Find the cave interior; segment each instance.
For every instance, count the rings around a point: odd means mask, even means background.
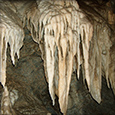
[[[45,0],[0,0],[0,84],[0,103],[1,101],[0,110],[0,114],[3,115],[73,115],[115,115],[115,0]]]

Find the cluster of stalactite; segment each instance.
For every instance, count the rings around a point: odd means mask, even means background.
[[[42,54],[42,58],[44,62],[45,73],[49,88],[49,92],[54,106],[55,102],[55,95],[57,95],[59,99],[59,102],[62,113],[66,114],[68,102],[68,97],[71,80],[71,76],[73,71],[77,70],[77,75],[79,79],[80,73],[80,67],[82,66],[83,79],[86,79],[89,91],[94,99],[99,103],[101,102],[101,88],[102,80],[101,82],[102,75],[106,77],[108,87],[110,87],[109,80],[115,94],[114,64],[110,67],[112,61],[110,54],[110,49],[112,45],[112,41],[111,30],[106,23],[101,21],[101,25],[99,22],[101,20],[99,17],[98,21],[89,21],[86,14],[81,10],[76,0],[68,1],[70,0],[44,0],[42,1],[38,0],[35,2],[27,2],[25,6],[25,2],[16,2],[11,9],[8,6],[6,9],[5,5],[12,5],[9,1],[5,2],[1,1],[2,5],[0,8],[0,81],[4,88],[4,92],[2,102],[3,100],[2,106],[5,107],[1,110],[4,115],[9,113],[4,113],[7,105],[11,106],[8,94],[7,86],[5,86],[6,78],[6,58],[7,44],[9,43],[11,51],[11,58],[14,65],[15,63],[15,55],[16,53],[19,59],[19,51],[22,46],[24,37],[23,28],[25,25],[30,30],[33,40],[39,44]]]
[[[15,12],[11,11],[13,10],[8,7],[5,7],[5,6],[7,2],[7,6],[8,5],[7,1],[6,3],[2,4],[2,1],[0,1],[1,2],[0,5],[0,81],[3,86],[4,90],[2,98],[1,107],[1,114],[4,114],[9,115],[13,113],[9,96],[9,92],[7,87],[6,84],[6,69],[7,49],[9,43],[10,47],[10,52],[12,63],[15,64],[15,56],[16,54],[19,60],[19,51],[23,44],[24,34],[22,27],[22,23],[21,21]]]

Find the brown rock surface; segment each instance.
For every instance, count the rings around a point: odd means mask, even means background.
[[[24,45],[20,51],[21,51],[20,55],[21,55],[20,59],[16,61],[16,66],[12,66],[11,60],[9,54],[10,51],[8,49],[7,69],[7,84],[10,94],[10,98],[12,99],[10,100],[15,99],[14,103],[12,103],[12,107],[16,114],[17,115],[46,115],[51,113],[53,115],[61,115],[58,104],[57,99],[56,100],[56,104],[53,108],[52,103],[48,90],[48,88],[47,83],[45,79],[43,66],[43,62],[41,58],[41,52],[40,52],[38,44],[35,43],[32,39],[27,29],[25,29],[26,36],[25,37],[24,41]],[[81,75],[79,80],[77,80],[76,73],[72,73],[72,79],[70,89],[68,106],[67,115],[101,115],[114,115],[115,113],[115,101],[112,90],[107,88],[106,80],[103,77],[102,94],[102,100],[101,104],[96,103],[89,93],[85,84],[83,84],[82,74],[79,75]],[[0,91],[2,91],[2,87],[1,89]],[[14,96],[13,98],[11,97]]]

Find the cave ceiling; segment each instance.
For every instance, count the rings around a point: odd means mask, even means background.
[[[52,101],[52,105],[56,105],[55,104],[56,97],[58,97],[59,106],[62,113],[66,114],[68,106],[68,97],[70,89],[72,74],[76,72],[77,79],[80,79],[81,73],[84,81],[86,81],[87,88],[93,98],[96,102],[101,103],[102,99],[101,100],[102,80],[102,76],[106,79],[107,85],[115,93],[115,13],[115,0],[95,0],[97,1],[89,0],[32,0],[0,0],[0,81],[4,89],[2,97],[1,108],[1,114],[11,114],[11,105],[11,101],[9,97],[9,92],[6,81],[7,55],[7,50],[10,46],[10,54],[13,65],[16,65],[16,60],[20,58],[20,50],[23,46],[24,42],[24,39],[26,35],[25,31],[26,29],[31,33],[29,33],[33,40],[34,40],[35,44],[39,45],[39,49],[41,53],[41,57],[43,61],[44,71],[44,75],[46,80],[48,84],[48,90]],[[34,50],[34,47],[30,48]],[[38,55],[38,60],[40,57]],[[40,66],[38,63],[38,67]]]

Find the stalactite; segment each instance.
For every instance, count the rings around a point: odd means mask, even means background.
[[[46,74],[48,78],[49,86],[49,91],[53,101],[53,105],[54,104],[55,96],[55,90],[54,92],[55,86],[54,88],[55,85],[53,81],[54,77],[54,68],[56,68],[51,66],[54,66],[54,60],[51,56],[55,54],[55,48],[55,44],[58,50],[58,68],[59,74],[57,84],[58,82],[58,94],[61,111],[64,113],[66,113],[68,101],[69,86],[70,86],[71,77],[73,65],[73,60],[75,55],[77,55],[77,60],[78,66],[77,64],[78,74],[78,78],[79,76],[79,67],[81,63],[80,60],[80,45],[79,47],[80,41],[80,31],[82,31],[82,29],[80,27],[80,22],[79,15],[84,15],[81,13],[79,13],[78,8],[79,10],[77,3],[72,1],[72,3],[70,2],[68,3],[66,0],[66,5],[69,4],[66,7],[70,7],[68,6],[73,3],[76,3],[76,9],[74,10],[74,14],[77,13],[77,18],[75,19],[77,20],[72,20],[70,12],[73,10],[69,8],[65,8],[64,10],[63,6],[64,5],[63,1],[58,2],[58,4],[62,6],[57,6],[58,8],[59,9],[55,11],[55,7],[53,12],[52,13],[53,5],[50,10],[49,7],[46,11],[47,6],[49,6],[48,3],[44,10],[43,10],[43,7],[40,13],[42,14],[44,12],[42,11],[46,12],[40,17],[40,26],[41,30],[38,32],[40,33],[39,36],[41,40],[41,35],[45,34],[44,37],[44,38],[46,57],[44,60],[47,60],[45,61],[46,71],[47,71]],[[88,47],[89,47],[89,44],[88,44],[92,36],[91,37],[92,29],[87,25],[87,26],[83,28],[87,29],[87,31],[85,29],[86,37],[86,47]],[[73,30],[72,29],[77,32],[77,36],[75,35],[75,31],[73,36]],[[85,51],[85,46],[84,49],[84,53],[87,52],[87,54],[89,49],[87,48],[87,51]],[[53,31],[54,32],[54,36],[49,33]],[[88,61],[85,56],[86,62],[84,63],[88,63]],[[87,36],[87,32],[89,30],[91,30],[90,33],[89,32]],[[45,5],[47,2],[46,0],[45,3],[43,2]],[[43,33],[43,32],[45,28],[45,33]],[[84,69],[86,70],[86,75],[88,70]],[[59,10],[62,8],[63,10]],[[37,6],[39,7],[43,6],[41,5],[42,6]],[[87,56],[87,58],[88,58],[88,54]],[[88,64],[85,65],[88,66]],[[49,48],[48,46],[49,43]],[[50,47],[52,46],[53,48]],[[52,74],[50,73],[53,72]],[[76,10],[77,8],[77,12]],[[74,15],[73,18],[74,19]],[[41,27],[42,25],[42,29]],[[74,43],[74,47],[73,45]]]
[[[111,86],[111,87],[113,90],[114,96],[115,94],[115,76],[114,78],[115,74],[115,65],[114,67],[115,59],[115,54],[114,56],[115,52],[114,48],[115,50],[115,46],[114,44],[111,48],[109,54],[110,52],[110,58],[109,71],[109,79]],[[115,37],[115,33],[114,36],[112,37]]]
[[[97,41],[97,37],[96,28],[94,28],[94,36],[92,42],[95,44],[91,44],[94,46],[91,46],[91,51],[90,55],[91,53],[89,61],[90,60],[89,62],[90,64],[90,85],[91,83],[90,87],[90,91],[94,99],[99,103],[101,102],[101,69],[100,71],[101,67],[101,57],[99,56],[101,56],[100,52],[100,48],[98,42]]]
[[[16,14],[12,11],[9,11],[12,12],[12,18],[10,17],[9,17],[7,13],[9,12],[7,12],[6,12],[8,8],[7,7],[5,12],[1,11],[1,9],[0,10],[1,12],[0,13],[1,18],[0,27],[0,81],[3,86],[4,90],[1,103],[1,114],[6,114],[10,115],[14,114],[12,109],[10,100],[9,96],[9,92],[7,87],[6,84],[6,63],[7,56],[6,54],[7,50],[7,46],[8,42],[10,46],[10,51],[12,63],[15,64],[15,55],[16,53],[19,60],[19,51],[23,44],[24,33],[22,29],[22,28],[19,27],[21,26],[20,23],[22,21],[16,20],[14,19],[16,18],[13,18],[15,15]],[[4,3],[3,6],[4,8]]]
[[[5,29],[3,25],[0,25],[0,82],[1,82],[3,86],[5,86],[6,78],[6,56],[7,42],[6,44],[4,36],[5,34]]]
[[[22,46],[24,36],[22,26],[21,24],[23,20],[23,27],[26,25],[29,30],[30,30],[33,40],[39,44],[42,54],[42,58],[44,61],[45,75],[48,83],[49,91],[54,106],[55,102],[55,95],[57,95],[59,99],[59,103],[62,113],[66,114],[68,102],[68,97],[71,79],[72,72],[77,69],[77,75],[79,79],[80,73],[80,66],[82,66],[83,77],[86,79],[89,91],[94,99],[99,103],[101,102],[101,89],[102,75],[106,77],[108,87],[110,87],[110,82],[114,92],[115,92],[114,77],[114,70],[115,66],[113,65],[111,60],[115,61],[114,60],[114,55],[111,54],[111,46],[113,45],[111,41],[110,29],[107,24],[103,23],[102,24],[98,23],[102,18],[97,19],[98,15],[96,13],[94,19],[91,23],[85,13],[85,12],[81,10],[78,4],[75,0],[69,1],[63,0],[59,1],[55,0],[37,0],[35,4],[32,1],[32,5],[28,3],[25,7],[22,8],[22,12],[17,8],[18,13],[21,18],[20,22],[18,16],[15,21],[16,11],[9,11],[13,12],[13,16],[8,16],[9,10],[7,7],[5,12],[0,12],[0,15],[2,19],[0,26],[0,80],[4,88],[3,105],[5,102],[5,106],[8,102],[9,107],[11,108],[7,86],[5,86],[6,78],[6,57],[7,43],[9,43],[11,51],[11,58],[14,65],[15,63],[15,55],[16,53],[19,59],[19,51]],[[111,21],[109,16],[109,22]],[[6,100],[5,95],[7,98]]]
[[[103,63],[107,66],[105,68],[106,72],[107,81],[108,79],[108,64],[102,61],[102,57],[101,54],[102,50],[99,38],[99,36],[105,37],[101,35],[98,36],[98,32],[95,33],[94,31],[97,31],[96,25],[91,24],[82,11],[79,7],[76,1],[49,1],[45,0],[47,1],[37,1],[39,12],[38,16],[34,17],[36,16],[32,13],[28,13],[27,15],[29,15],[28,22],[30,18],[30,25],[34,26],[36,33],[38,30],[36,30],[39,26],[39,40],[37,40],[38,38],[33,38],[38,42],[42,52],[44,63],[45,71],[47,80],[49,84],[49,90],[54,106],[55,100],[55,93],[59,98],[59,102],[62,113],[66,113],[68,101],[69,85],[70,87],[71,76],[73,69],[77,68],[77,75],[79,79],[79,75],[80,65],[83,64],[84,69],[81,71],[84,71],[84,78],[86,79],[88,86],[90,92],[95,100],[100,103],[101,101],[101,74],[102,76],[101,70]],[[80,42],[82,43],[83,55],[82,55],[80,47]],[[106,59],[107,61],[109,57],[109,54],[108,53]],[[30,29],[32,33],[33,34],[32,30],[31,26]],[[90,43],[94,44],[94,46],[90,45]],[[76,64],[73,64],[73,61],[76,62]],[[36,24],[37,20],[40,22]],[[35,23],[31,19],[35,20]],[[57,69],[55,71],[55,69],[57,65]],[[108,52],[110,47],[109,45],[108,50]],[[75,57],[76,57],[77,60],[75,61]],[[57,62],[54,61],[57,60]],[[55,3],[55,8],[54,6]],[[38,20],[37,17],[39,18]]]

